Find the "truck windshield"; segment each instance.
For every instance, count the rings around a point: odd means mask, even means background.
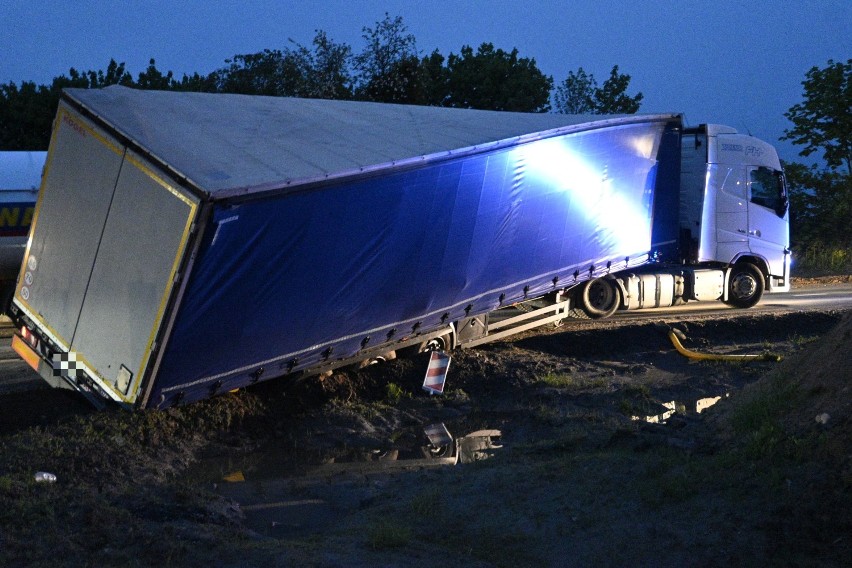
[[[764,167],[754,169],[750,171],[750,201],[755,204],[774,210],[778,216],[783,217],[787,212],[788,202],[785,183],[783,173],[779,171]]]

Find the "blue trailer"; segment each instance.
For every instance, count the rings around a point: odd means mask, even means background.
[[[629,308],[632,277],[644,296],[641,267],[666,261],[680,263],[685,235],[680,225],[682,120],[678,113],[605,117],[497,112],[357,102],[133,90],[117,86],[99,90],[65,90],[56,118],[42,187],[11,311],[19,331],[12,346],[51,384],[135,408],[161,408],[193,401],[274,377],[320,372],[374,358],[403,347],[444,348],[475,344],[562,318],[574,307],[595,318],[617,305]],[[495,310],[542,297],[547,301],[533,313],[496,321]]]

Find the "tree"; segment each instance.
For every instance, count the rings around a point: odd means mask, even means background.
[[[125,64],[111,59],[106,70],[80,72],[72,67],[67,75],[56,76],[50,85],[37,85],[33,82],[22,82],[20,87],[13,82],[0,86],[0,148],[7,150],[43,150],[48,147],[53,120],[63,88],[100,88],[115,84],[132,85],[133,81],[131,76],[125,69]]]
[[[852,59],[843,64],[830,60],[824,69],[813,67],[806,74],[802,101],[790,108],[785,115],[793,124],[793,128],[786,131],[780,140],[792,140],[794,144],[804,145],[800,156],[822,153],[824,165],[792,163],[784,164],[791,198],[791,238],[799,258],[819,268],[843,269],[842,263],[852,262],[852,149]]]
[[[844,258],[847,263],[852,261],[852,185],[852,176],[838,170],[829,168],[822,169],[815,165],[807,166],[800,163],[792,162],[784,165],[790,199],[791,240],[799,258],[810,258],[812,264],[824,264],[824,252]]]
[[[226,60],[228,66],[214,72],[216,90],[225,93],[283,96],[289,94],[288,83],[292,82],[297,72],[287,67],[282,50],[266,50],[252,54],[237,54],[230,60]]]
[[[211,73],[207,75],[202,75],[196,72],[191,75],[184,74],[180,81],[174,83],[172,88],[177,91],[200,92],[217,92],[217,79],[215,73]]]
[[[593,75],[587,74],[581,66],[576,73],[570,71],[568,76],[556,89],[554,97],[555,106],[558,113],[569,114],[595,114],[595,102],[594,97],[596,86],[596,82]]]
[[[422,58],[419,65],[418,91],[415,103],[430,106],[446,106],[449,94],[448,86],[449,76],[449,71],[445,65],[445,59],[436,48],[431,54]]]
[[[384,19],[376,24],[374,28],[364,27],[362,36],[366,43],[363,51],[354,57],[354,66],[357,76],[357,86],[354,93],[358,99],[371,101],[407,103],[416,101],[419,84],[419,64],[415,37],[409,32],[400,15],[392,19],[386,12]]]
[[[447,63],[447,90],[446,105],[451,107],[526,112],[545,112],[550,109],[549,102],[552,78],[543,74],[538,68],[534,59],[520,57],[517,49],[507,52],[501,49],[496,49],[492,43],[482,43],[475,53],[470,46],[463,46],[459,55],[450,53]]]
[[[845,63],[829,61],[825,68],[812,67],[806,74],[806,79],[801,83],[804,87],[803,101],[791,107],[785,115],[794,125],[793,129],[787,130],[780,140],[790,140],[795,144],[804,144],[805,148],[799,154],[805,157],[822,150],[824,160],[829,168],[837,168],[845,164],[847,176],[852,172],[852,58]]]
[[[141,89],[156,90],[167,90],[174,89],[178,83],[174,80],[172,71],[168,71],[165,75],[156,68],[155,60],[150,58],[149,65],[144,72],[139,73],[135,86]]]
[[[352,97],[352,78],[350,69],[351,51],[350,45],[334,42],[328,38],[325,32],[317,30],[313,42],[314,50],[310,51],[306,47],[299,45],[296,52],[303,62],[303,70],[304,90],[300,96],[312,98],[335,99],[348,99]]]
[[[599,88],[594,75],[587,73],[581,66],[576,73],[569,72],[568,77],[557,87],[554,97],[554,101],[557,112],[567,114],[633,114],[639,110],[644,95],[640,92],[632,96],[626,94],[631,79],[630,75],[619,73],[617,64],[611,70],[609,78]]]
[[[618,65],[614,65],[611,71],[610,76],[603,84],[601,88],[595,90],[596,111],[600,114],[635,114],[639,109],[644,95],[640,92],[633,96],[626,95],[626,91],[629,85],[631,79],[630,75],[618,73]]]
[[[26,81],[19,86],[13,82],[0,86],[0,147],[4,150],[44,150],[48,146],[52,122],[58,102],[58,96],[54,97],[47,86],[37,86],[34,82]]]
[[[288,96],[312,98],[351,98],[351,79],[349,69],[351,49],[348,45],[334,43],[322,30],[317,30],[312,43],[313,49],[291,41],[295,47],[279,50],[266,49],[259,53],[236,55],[226,62],[229,66],[213,72],[212,77],[216,92],[276,96]]]

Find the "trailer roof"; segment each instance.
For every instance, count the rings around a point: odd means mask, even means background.
[[[517,143],[580,128],[674,118],[676,114],[608,116],[502,112],[364,102],[241,95],[138,90],[113,85],[104,89],[65,89],[65,97],[88,110],[107,125],[211,197],[220,198],[288,188],[433,159]]]

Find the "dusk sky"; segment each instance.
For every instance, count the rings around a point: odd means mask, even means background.
[[[79,70],[105,69],[111,57],[123,63],[134,77],[154,58],[160,71],[172,70],[177,78],[195,72],[205,74],[223,66],[233,55],[290,47],[289,39],[309,46],[316,29],[324,30],[333,41],[350,44],[356,54],[363,48],[362,27],[373,25],[387,14],[402,16],[423,56],[437,48],[443,55],[486,42],[508,51],[516,47],[521,56],[535,59],[540,69],[557,83],[581,66],[603,83],[614,64],[632,77],[628,94],[641,91],[645,96],[640,112],[684,112],[689,124],[712,122],[727,124],[776,144],[783,160],[800,160],[797,148],[777,140],[791,124],[782,115],[803,96],[801,82],[811,66],[824,67],[829,59],[844,61],[852,56],[852,0],[798,1],[633,1],[613,2],[585,0],[537,1],[348,0],[184,1],[4,0],[0,5],[0,83],[31,81],[44,85],[73,67]]]

